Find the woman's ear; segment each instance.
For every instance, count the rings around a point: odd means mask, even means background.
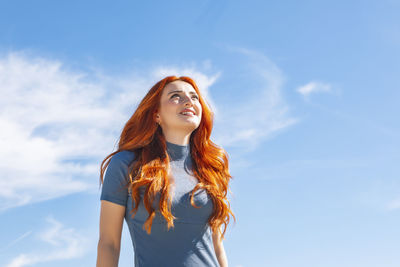
[[[155,119],[156,123],[160,124],[160,117],[158,113],[156,113],[155,116],[156,118]]]

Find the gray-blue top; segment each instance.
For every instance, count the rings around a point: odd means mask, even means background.
[[[192,161],[189,144],[184,146],[167,142],[167,151],[171,160],[170,164],[174,183],[173,188],[171,213],[178,218],[174,220],[174,227],[168,231],[166,221],[158,210],[159,193],[152,204],[157,213],[153,221],[150,235],[143,229],[143,225],[149,215],[143,204],[144,187],[140,188],[141,202],[133,220],[130,213],[133,207],[131,193],[123,187],[128,184],[128,166],[135,158],[135,154],[130,151],[121,151],[112,157],[106,171],[100,199],[112,202],[126,207],[125,220],[129,228],[134,250],[135,267],[172,267],[187,266],[206,267],[219,266],[215,253],[212,238],[212,232],[207,220],[212,213],[213,205],[212,200],[204,189],[197,190],[194,196],[195,205],[202,208],[197,209],[190,205],[190,192],[198,182],[191,171]]]

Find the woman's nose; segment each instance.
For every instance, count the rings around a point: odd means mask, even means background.
[[[189,104],[193,105],[193,101],[191,97],[192,96],[189,96],[185,95],[184,102],[184,104],[191,103]]]

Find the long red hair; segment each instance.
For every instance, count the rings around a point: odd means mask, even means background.
[[[213,201],[213,212],[209,218],[208,222],[213,232],[220,231],[220,226],[224,224],[224,230],[221,237],[224,239],[225,232],[230,220],[230,213],[236,223],[236,219],[231,209],[226,195],[231,177],[228,167],[228,155],[225,150],[211,141],[210,137],[213,125],[213,113],[206,103],[193,79],[185,76],[168,76],[155,84],[144,97],[134,113],[125,125],[120,136],[117,150],[109,155],[102,161],[100,169],[100,182],[103,183],[104,174],[112,156],[117,153],[124,150],[135,151],[136,158],[129,167],[129,180],[128,187],[131,191],[132,197],[135,204],[131,212],[133,218],[137,211],[140,200],[139,187],[145,186],[144,205],[149,215],[143,226],[146,231],[150,234],[153,219],[156,213],[152,205],[156,194],[160,192],[159,208],[168,225],[168,230],[174,226],[173,220],[177,218],[171,214],[170,184],[169,173],[169,158],[166,148],[166,141],[161,128],[155,121],[154,115],[159,106],[162,91],[168,83],[178,80],[191,84],[199,96],[199,101],[202,107],[202,118],[199,126],[192,133],[190,137],[190,149],[193,162],[193,174],[199,182],[192,191],[190,201],[192,206],[198,208],[195,204],[193,198],[195,191],[204,188]]]

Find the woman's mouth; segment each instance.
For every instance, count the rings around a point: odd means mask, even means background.
[[[179,114],[182,114],[180,115],[189,116],[193,116],[195,115],[191,112],[183,112]]]

